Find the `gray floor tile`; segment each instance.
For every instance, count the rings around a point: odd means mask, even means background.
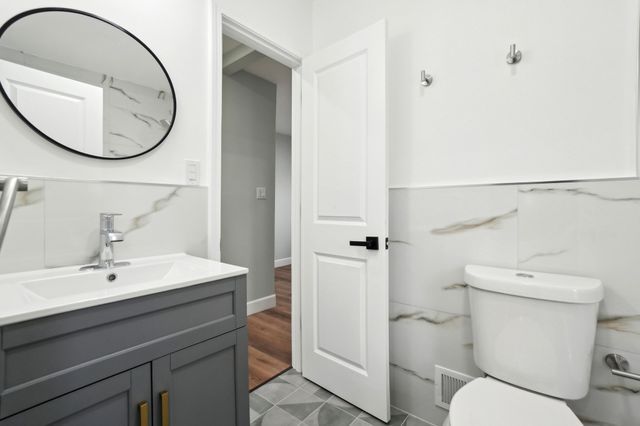
[[[343,400],[337,396],[333,395],[327,401],[327,403],[335,406],[349,413],[354,417],[358,417],[362,412],[360,409]]]
[[[270,402],[255,393],[250,393],[250,420],[253,421],[273,406]]]
[[[429,424],[415,417],[409,415],[406,422],[405,422],[403,426],[429,426]]]
[[[260,414],[255,411],[254,410],[250,408],[250,422],[253,423],[259,416],[260,418]]]
[[[297,388],[297,387],[288,382],[276,377],[269,382],[263,385],[254,392],[261,397],[273,404],[276,404],[286,397],[294,392]]]
[[[329,403],[325,403],[318,409],[305,419],[304,424],[310,426],[348,426],[356,419],[346,412]]]
[[[381,426],[386,424],[365,412],[332,394],[328,391],[303,377],[292,368],[251,393],[250,398],[250,417],[252,426],[291,426],[295,425],[320,426]],[[429,424],[419,419],[391,407],[391,418],[388,425],[399,426],[429,426]]]
[[[280,378],[292,384],[297,387],[298,387],[304,384],[305,380],[300,373],[295,370],[293,368],[280,375]]]
[[[317,397],[301,389],[299,389],[287,397],[278,404],[277,406],[302,421],[325,402]]]
[[[300,424],[299,420],[289,414],[276,406],[275,406],[258,418],[252,422],[251,421],[251,426],[296,426]]]
[[[312,393],[318,390],[318,389],[322,389],[319,386],[312,382],[308,380],[303,378],[304,382],[303,383],[300,387],[310,393]]]
[[[304,382],[301,386],[302,389],[316,396],[324,401],[328,400],[333,394],[330,392],[310,381],[303,378]]]
[[[385,423],[372,416],[367,413],[361,413],[358,417],[358,419],[363,421],[365,425],[382,426],[386,425],[399,426],[403,425],[408,416],[407,414],[393,408],[391,408],[391,418],[389,422]]]
[[[334,395],[330,392],[324,389],[325,388],[318,387],[318,389],[312,394],[324,401],[328,400],[329,398],[333,396]]]

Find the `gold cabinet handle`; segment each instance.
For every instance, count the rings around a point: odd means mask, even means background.
[[[139,416],[139,422],[140,426],[149,426],[149,406],[147,401],[143,401],[138,404]]]
[[[161,403],[161,426],[169,426],[169,393],[168,391],[164,391],[160,393]]]

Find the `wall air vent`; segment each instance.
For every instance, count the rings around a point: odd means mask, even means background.
[[[448,410],[452,399],[455,393],[467,383],[474,379],[474,377],[465,374],[437,365],[435,367],[435,404],[438,406]]]

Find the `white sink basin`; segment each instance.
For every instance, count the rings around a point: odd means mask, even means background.
[[[249,271],[244,268],[182,254],[152,257],[129,260],[130,265],[104,270],[80,271],[78,266],[33,271],[22,273],[0,275],[0,326],[45,316],[141,296],[245,274]]]
[[[100,270],[33,280],[22,283],[24,287],[39,296],[46,299],[53,299],[86,293],[91,293],[104,290],[109,291],[121,287],[141,284],[164,279],[173,266],[172,262],[162,262],[164,263],[132,265],[106,270]]]

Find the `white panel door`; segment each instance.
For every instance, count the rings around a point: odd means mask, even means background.
[[[103,88],[3,60],[0,60],[0,82],[13,103],[30,123],[52,139],[74,150],[98,156],[103,156]]]
[[[385,245],[388,217],[387,190],[385,70],[386,24],[382,21],[306,58],[302,63],[301,212],[301,230],[302,368],[304,376],[353,404],[385,421],[389,419],[388,255]],[[366,241],[366,237],[378,237],[379,250],[351,244]]]

